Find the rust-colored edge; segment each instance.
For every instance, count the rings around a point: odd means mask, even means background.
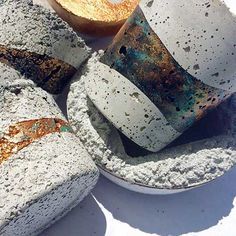
[[[75,67],[61,60],[51,57],[47,55],[41,55],[37,53],[24,50],[14,49],[0,44],[0,62],[9,66],[13,68],[18,71],[27,78],[33,80],[37,85],[41,87],[48,92],[52,94],[57,94],[61,93],[63,89],[77,71]]]
[[[10,126],[6,132],[4,133],[0,139],[0,164],[5,160],[6,160],[12,155],[31,144],[33,142],[43,137],[48,134],[59,132],[72,132],[72,130],[66,121],[60,119],[54,118],[44,118],[40,119],[30,120],[19,122]]]

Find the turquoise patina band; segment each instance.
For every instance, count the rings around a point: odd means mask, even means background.
[[[114,69],[132,82],[154,103],[163,114],[171,125],[178,131],[182,132],[207,113],[206,112],[215,107],[229,96],[231,93],[224,90],[218,89],[205,84],[191,75],[177,63],[163,43],[150,26],[141,9],[137,8],[133,14],[125,24],[106,51],[100,61]]]

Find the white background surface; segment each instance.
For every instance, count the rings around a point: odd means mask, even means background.
[[[43,233],[41,236],[116,236],[120,236],[171,235],[177,235],[236,236],[236,167],[214,182],[194,190],[173,195],[159,196],[155,196],[145,195],[128,191],[112,183],[103,177],[101,177],[96,187],[91,194],[80,203],[74,210]]]
[[[103,177],[101,177],[96,187],[91,194],[87,197],[75,208],[70,213],[47,230],[40,236],[136,236],[155,235],[172,236],[177,235],[236,236],[236,167],[222,177],[211,183],[197,189],[186,192],[173,195],[159,196],[152,196],[131,192],[115,185]],[[105,43],[93,44],[93,40],[90,40],[90,47],[92,43],[94,49],[104,48]]]

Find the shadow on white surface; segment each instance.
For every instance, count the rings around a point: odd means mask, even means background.
[[[162,235],[180,235],[191,232],[199,232],[216,225],[223,218],[229,215],[233,206],[233,202],[236,195],[236,186],[233,180],[236,179],[236,167],[224,176],[209,184],[197,189],[186,192],[173,195],[161,196],[152,196],[135,193],[125,190],[102,177],[99,182],[93,193],[96,199],[110,212],[111,212],[114,218],[146,233]]]
[[[41,236],[109,236],[118,235],[122,236],[127,235],[133,236],[155,234],[164,236],[171,235],[171,236],[196,233],[198,235],[236,235],[235,222],[235,210],[233,204],[236,198],[236,185],[233,183],[236,178],[236,167],[222,177],[211,183],[200,188],[186,192],[173,195],[159,196],[155,196],[145,195],[128,191],[112,183],[103,177],[101,177],[92,195],[90,195],[84,200],[66,216],[47,230],[43,232]],[[205,232],[205,230],[214,228],[213,233]],[[228,234],[224,234],[226,227],[228,230]],[[230,218],[227,223],[224,221]],[[225,227],[222,229],[220,225]]]
[[[42,236],[88,236],[86,235],[92,236],[92,235],[96,236],[100,236],[105,235],[106,229],[106,220],[104,215],[93,196],[91,194],[87,197],[76,207],[67,215],[57,222],[51,227],[43,232],[41,235]]]

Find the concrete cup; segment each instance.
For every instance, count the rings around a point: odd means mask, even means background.
[[[121,29],[105,52],[95,64],[94,69],[89,75],[86,81],[86,88],[88,95],[94,104],[109,121],[124,134],[138,145],[152,152],[157,152],[173,141],[196,122],[202,118],[210,110],[218,105],[236,91],[236,43],[235,39],[236,31],[236,20],[235,9],[231,7],[233,1],[211,0],[207,2],[200,0],[172,0],[142,0],[132,15]]]

